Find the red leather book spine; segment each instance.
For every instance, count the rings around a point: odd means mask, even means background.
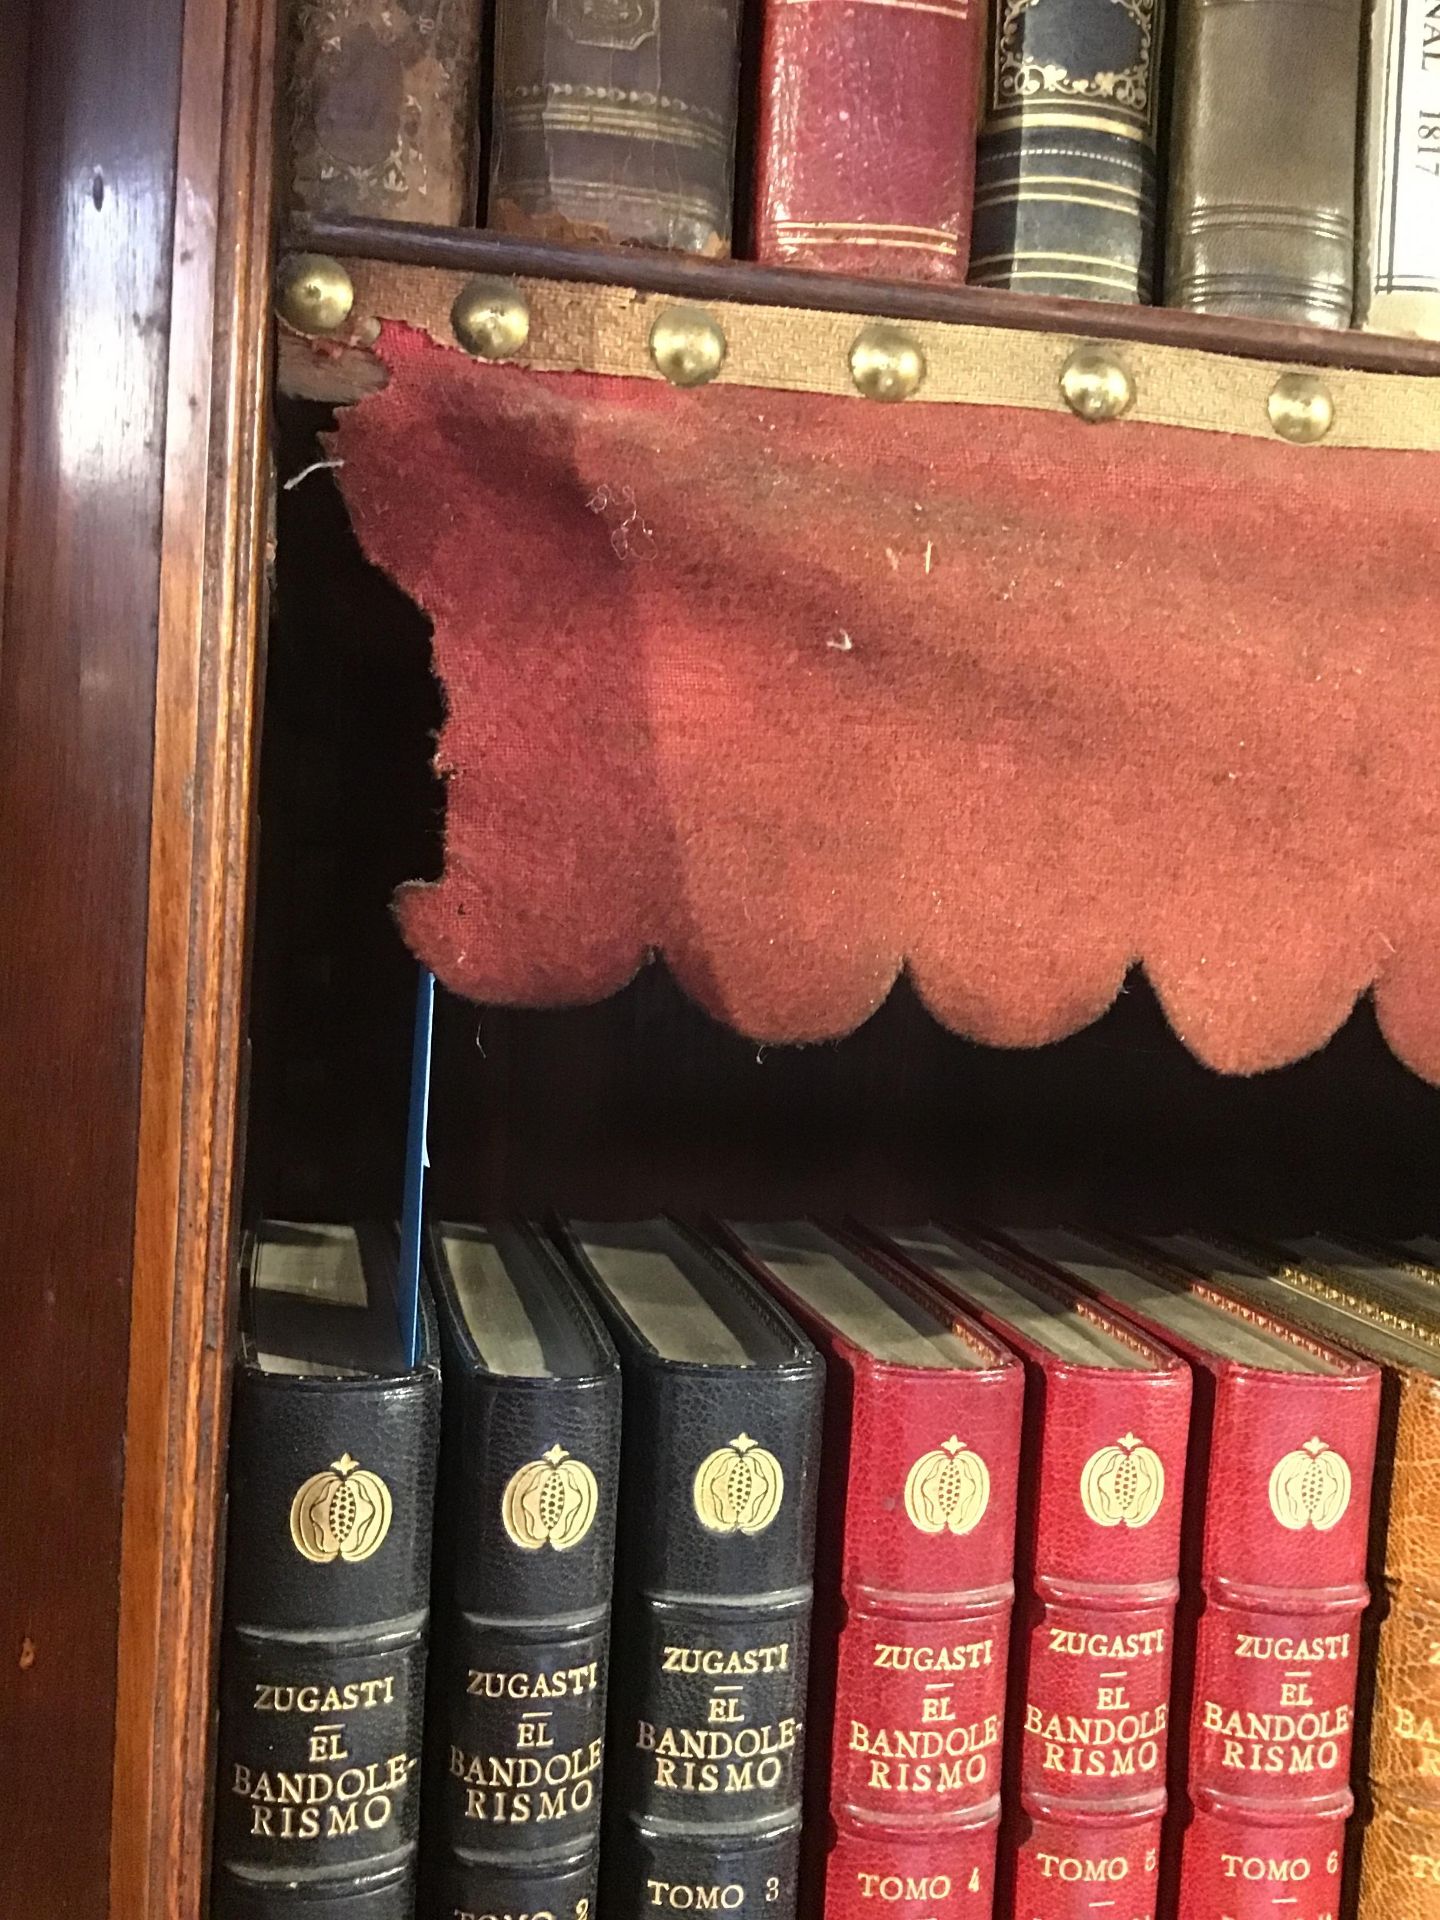
[[[1024,1380],[1017,1358],[973,1321],[888,1262],[885,1271],[977,1349],[978,1366],[963,1369],[904,1366],[880,1361],[844,1339],[731,1237],[730,1244],[802,1324],[827,1358],[806,1768],[807,1893],[802,1910],[839,1920],[992,1920],[1000,1803]]]
[[[901,1371],[854,1357],[849,1477],[840,1578],[841,1614],[833,1712],[829,1798],[834,1837],[825,1880],[825,1920],[873,1920],[878,1895],[887,1913],[988,1920],[994,1896],[994,1859],[1000,1802],[1022,1392],[1019,1366],[984,1373]]]
[[[964,280],[969,254],[983,13],[979,0],[765,0],[754,228],[757,259],[858,275],[951,281]]]
[[[1192,1449],[1192,1466],[1207,1476],[1194,1505],[1203,1511],[1203,1532],[1187,1541],[1187,1555],[1198,1553],[1201,1610],[1189,1658],[1177,1674],[1176,1703],[1189,1713],[1188,1817],[1180,1866],[1180,1912],[1234,1920],[1330,1920],[1338,1913],[1346,1821],[1353,1807],[1349,1784],[1360,1617],[1369,1599],[1364,1574],[1379,1391],[1379,1374],[1364,1369],[1323,1376],[1220,1367],[1204,1397],[1199,1450]]]
[[[1011,1714],[1011,1762],[1020,1808],[1007,1833],[1000,1913],[1016,1920],[1097,1920],[1095,1901],[1113,1899],[1124,1920],[1153,1920],[1157,1899],[1166,1790],[1170,1688],[1191,1380],[1183,1365],[1156,1374],[1030,1361],[1019,1558],[1020,1601]]]

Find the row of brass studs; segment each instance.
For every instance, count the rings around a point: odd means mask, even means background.
[[[529,304],[510,282],[477,275],[462,287],[452,307],[451,322],[457,341],[470,355],[488,360],[512,359],[526,347],[530,328]],[[684,389],[713,381],[725,362],[727,342],[719,322],[700,306],[678,305],[664,308],[652,325],[648,344],[653,365],[668,382]],[[321,255],[297,255],[283,262],[278,279],[279,312],[290,325],[306,334],[334,333],[346,324],[353,306],[353,286],[342,265]],[[849,370],[858,393],[886,404],[904,401],[921,389],[927,370],[923,349],[904,329],[881,321],[864,325],[849,349]],[[1064,401],[1080,420],[1096,424],[1117,420],[1130,411],[1136,399],[1134,381],[1119,357],[1099,346],[1083,346],[1072,352],[1061,372],[1059,386]],[[1313,374],[1292,371],[1279,377],[1266,400],[1273,432],[1293,444],[1312,444],[1326,437],[1334,422],[1334,404],[1324,384]]]

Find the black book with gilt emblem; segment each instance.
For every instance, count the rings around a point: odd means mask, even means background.
[[[390,1229],[271,1221],[256,1229],[245,1249],[229,1469],[229,1516],[211,1915],[220,1920],[410,1920],[415,1908],[422,1726],[440,1382],[433,1308],[421,1297],[418,1364],[410,1366],[396,1298],[396,1244]]]
[[[444,1380],[434,1648],[429,1696],[424,1859],[425,1911],[440,1920],[499,1914],[589,1920],[596,1914],[603,1754],[620,1435],[620,1372],[615,1352],[593,1304],[550,1242],[531,1226],[435,1224],[428,1233],[427,1256],[441,1333]]]
[[[621,1358],[625,1399],[602,1899],[606,1920],[653,1920],[670,1913],[740,1913],[752,1920],[792,1920],[796,1909],[816,1499],[823,1379],[819,1357],[795,1325],[729,1255],[667,1220],[625,1224],[571,1223],[560,1242],[593,1291]]]

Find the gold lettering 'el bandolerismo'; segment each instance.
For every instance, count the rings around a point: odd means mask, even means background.
[[[577,1546],[590,1532],[598,1509],[598,1486],[593,1472],[584,1462],[572,1457],[557,1443],[539,1458],[523,1465],[511,1476],[502,1495],[501,1510],[504,1529],[511,1542],[523,1550],[541,1550],[546,1544],[559,1553]]]
[[[1158,1455],[1132,1432],[1124,1434],[1115,1444],[1100,1448],[1088,1458],[1080,1477],[1080,1498],[1087,1517],[1100,1527],[1145,1527],[1155,1516],[1164,1500],[1165,1480],[1163,1464]]]
[[[921,1456],[909,1470],[904,1489],[904,1509],[915,1528],[925,1534],[948,1532],[961,1537],[974,1530],[986,1512],[990,1500],[991,1482],[988,1469],[982,1458],[953,1435],[939,1447]]]
[[[1325,1532],[1337,1525],[1349,1507],[1353,1478],[1344,1458],[1316,1436],[1300,1447],[1282,1456],[1272,1471],[1269,1483],[1269,1501],[1273,1515],[1282,1526],[1294,1532],[1309,1527]]]
[[[709,1454],[698,1467],[693,1481],[693,1503],[697,1518],[707,1530],[718,1533],[758,1534],[771,1524],[780,1510],[784,1492],[784,1475],[778,1458],[742,1432],[733,1441]]]
[[[377,1552],[388,1534],[392,1517],[392,1499],[386,1483],[376,1473],[363,1468],[347,1451],[327,1469],[306,1479],[293,1498],[289,1516],[292,1541],[298,1553],[313,1563],[324,1564],[340,1560],[351,1563],[362,1562]]]

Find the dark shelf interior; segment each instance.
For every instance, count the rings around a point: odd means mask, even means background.
[[[1223,1079],[1199,1065],[1170,1032],[1152,992],[1137,974],[1106,1018],[1061,1043],[1028,1053],[979,1047],[942,1030],[903,983],[864,1027],[837,1044],[760,1049],[701,1014],[656,963],[608,1003],[556,1012],[475,1008],[442,995],[437,1018],[431,1196],[450,1215],[558,1209],[596,1215],[688,1211],[1101,1219],[1159,1228],[1190,1223],[1299,1230],[1320,1224],[1395,1235],[1437,1226],[1440,1097],[1389,1054],[1367,1003],[1317,1056],[1255,1079]],[[280,494],[279,569],[263,738],[248,1209],[318,1217],[398,1205],[415,972],[388,911],[397,884],[439,873],[443,794],[428,765],[442,711],[424,617],[359,555],[330,473],[317,471]],[[321,456],[322,409],[287,407],[277,454],[282,482]]]

